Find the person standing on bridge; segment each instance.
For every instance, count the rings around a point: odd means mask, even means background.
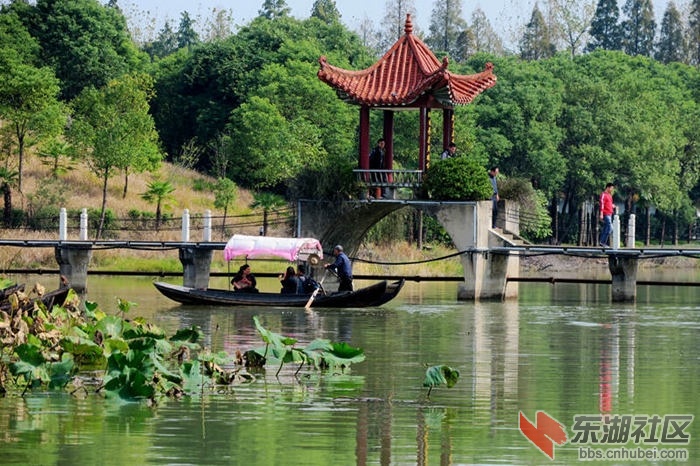
[[[370,170],[380,170],[384,169],[385,155],[385,139],[381,138],[377,140],[377,145],[372,150],[369,157],[369,162]],[[385,181],[383,173],[370,173],[370,181],[374,183]],[[377,187],[374,192],[370,191],[370,197],[380,198],[383,194],[383,188]]]
[[[454,157],[456,152],[456,145],[454,142],[450,142],[447,149],[443,151],[440,157],[441,159],[442,160]]]
[[[336,258],[333,264],[325,264],[325,268],[331,270],[337,274],[339,281],[339,286],[338,291],[353,291],[353,285],[352,268],[351,263],[347,255],[343,251],[343,247],[340,245],[336,245],[333,251],[333,254]]]
[[[499,173],[499,169],[496,165],[489,170],[489,174],[490,182],[492,186],[492,228],[496,229],[496,225],[498,216],[498,204],[500,200],[498,190],[497,177]]]
[[[603,191],[600,196],[600,208],[599,219],[603,222],[603,226],[600,235],[599,245],[602,247],[608,247],[608,240],[612,230],[612,217],[614,210],[614,205],[612,195],[615,187],[613,183],[607,183]]]

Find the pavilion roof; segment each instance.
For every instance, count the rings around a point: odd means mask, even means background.
[[[441,105],[445,107],[468,104],[482,92],[496,84],[496,77],[491,62],[486,64],[484,71],[471,75],[461,75],[449,72],[447,56],[441,62],[434,54],[419,38],[414,35],[410,15],[406,15],[405,34],[388,50],[381,59],[367,69],[358,71],[346,70],[329,64],[324,55],[319,59],[320,67],[318,77],[335,89],[339,96],[348,102],[371,106],[420,106],[419,99],[425,95],[431,96]]]

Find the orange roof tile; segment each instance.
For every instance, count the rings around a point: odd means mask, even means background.
[[[416,101],[424,94],[432,95],[441,105],[448,107],[470,103],[477,95],[496,84],[492,63],[487,63],[484,72],[472,75],[460,75],[449,72],[447,56],[440,62],[430,49],[417,37],[413,35],[413,25],[408,14],[405,25],[405,33],[385,54],[381,59],[369,68],[359,71],[346,70],[329,64],[324,56],[319,58],[320,67],[318,77],[335,89],[341,98],[353,103],[371,106],[406,106],[417,105]]]

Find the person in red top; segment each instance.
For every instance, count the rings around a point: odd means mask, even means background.
[[[599,245],[602,247],[608,247],[608,240],[612,230],[612,217],[614,210],[614,205],[612,195],[615,187],[613,183],[607,183],[604,190],[600,196],[600,220],[603,221],[603,226],[601,231]]]

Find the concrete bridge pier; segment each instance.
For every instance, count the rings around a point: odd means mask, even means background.
[[[458,300],[502,300],[510,298],[517,298],[518,292],[517,284],[507,287],[507,276],[517,274],[519,266],[519,257],[506,254],[497,254],[486,252],[487,247],[503,246],[501,238],[491,232],[491,201],[465,203],[440,203],[439,205],[423,208],[430,211],[446,229],[458,250],[464,251],[471,250],[460,257],[464,275],[464,282],[460,284],[458,291]]]
[[[92,245],[86,246],[73,246],[69,247],[55,246],[55,257],[59,267],[59,271],[61,276],[66,278],[70,287],[74,289],[79,294],[83,294],[87,292],[87,282],[88,268],[92,255]],[[64,285],[59,279],[59,288]]]
[[[638,265],[638,258],[624,255],[612,254],[608,257],[608,264],[612,277],[612,302],[632,302],[636,301],[636,280]]]
[[[200,289],[206,289],[209,285],[210,273],[210,269],[213,256],[213,250],[198,249],[190,247],[181,247],[179,250],[179,257],[180,261],[183,266],[183,286]]]

